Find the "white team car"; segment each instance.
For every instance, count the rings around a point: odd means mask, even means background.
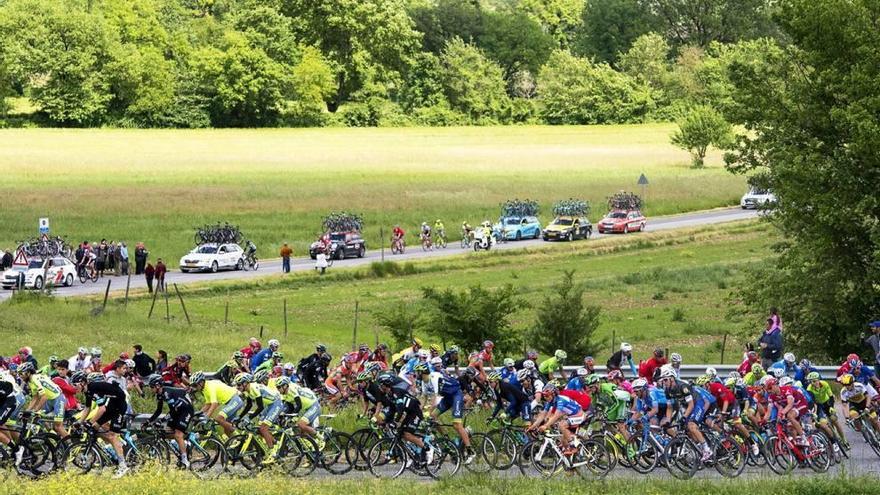
[[[205,271],[216,272],[222,269],[237,270],[241,270],[244,264],[243,259],[244,251],[239,245],[232,243],[226,244],[206,244],[200,245],[195,248],[189,253],[181,258],[179,265],[182,272],[186,273],[194,271]]]
[[[776,202],[776,198],[772,191],[759,189],[752,187],[747,193],[742,196],[740,204],[742,209],[756,209],[762,207],[768,207]]]
[[[5,271],[0,279],[0,283],[4,289],[13,289],[17,284],[22,272],[24,275],[24,288],[40,290],[47,284],[54,286],[72,286],[76,277],[76,265],[66,258],[60,256],[44,259],[32,259],[27,267],[17,266]]]

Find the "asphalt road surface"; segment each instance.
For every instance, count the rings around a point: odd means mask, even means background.
[[[755,218],[759,215],[756,211],[731,208],[697,212],[667,217],[649,218],[646,231],[667,230],[698,227]],[[166,274],[166,283],[169,287],[173,283],[181,285],[219,280],[246,280],[269,275],[282,276],[281,259],[261,260],[258,271],[223,271],[216,273],[182,273],[178,270]],[[385,260],[403,261],[455,256],[473,250],[461,248],[458,243],[451,243],[447,248],[425,252],[417,245],[408,245],[406,253],[399,255],[392,255],[388,247],[385,251]],[[54,294],[64,297],[82,296],[103,293],[106,288],[106,279],[99,279],[97,283],[87,282],[81,285],[77,280],[72,288],[58,287]],[[364,266],[381,259],[380,250],[369,250],[364,258],[351,258],[341,261],[335,261],[330,271],[338,268]],[[502,250],[521,249],[531,247],[543,247],[549,244],[539,239],[498,243],[492,249]],[[291,259],[291,271],[314,270],[314,261],[305,257]],[[126,277],[112,277],[111,291],[125,290]],[[147,284],[141,275],[131,279],[131,290],[145,289]],[[0,301],[10,297],[12,291],[0,291]],[[594,230],[593,238],[605,237]]]

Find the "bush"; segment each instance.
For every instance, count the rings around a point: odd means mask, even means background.
[[[671,320],[671,321],[676,322],[684,322],[685,320],[685,315],[684,311],[680,308],[674,308],[672,313]]]
[[[698,105],[690,109],[678,123],[679,129],[671,136],[671,143],[690,152],[692,156],[692,167],[697,168],[702,168],[709,145],[721,148],[727,147],[732,140],[732,127],[719,112],[708,106]]]
[[[444,101],[440,103],[429,107],[418,108],[414,110],[413,119],[417,124],[427,126],[436,126],[440,127],[447,126],[461,126],[470,124],[470,119],[465,115],[457,111],[450,108],[447,102]]]

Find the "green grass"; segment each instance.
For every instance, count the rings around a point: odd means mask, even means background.
[[[745,181],[724,171],[719,154],[710,156],[706,170],[691,170],[688,153],[669,145],[670,124],[626,126],[556,127],[498,127],[377,129],[162,130],[132,130],[18,129],[0,130],[0,195],[5,201],[0,213],[0,247],[36,235],[38,217],[49,216],[53,232],[74,241],[107,239],[146,242],[154,257],[168,258],[173,266],[192,246],[193,226],[220,220],[237,224],[258,244],[263,258],[275,257],[282,242],[289,241],[300,256],[320,229],[320,219],[331,210],[362,211],[367,221],[366,236],[371,246],[378,246],[380,225],[386,232],[397,222],[411,231],[421,222],[442,218],[454,238],[463,219],[474,223],[498,216],[498,205],[507,198],[537,198],[543,206],[542,220],[549,221],[552,202],[574,196],[594,202],[593,220],[600,218],[606,196],[621,189],[634,190],[640,173],[644,172],[650,181],[646,211],[653,216],[734,204],[743,192]]]
[[[728,317],[729,292],[743,276],[743,269],[768,255],[768,246],[774,239],[765,223],[747,222],[676,232],[660,232],[564,244],[533,250],[481,253],[394,267],[403,275],[379,277],[385,271],[368,267],[357,269],[335,269],[325,277],[306,272],[248,282],[224,283],[184,287],[185,303],[194,324],[188,327],[178,301],[173,296],[169,303],[171,322],[165,321],[165,302],[159,298],[152,320],[146,318],[152,301],[147,294],[136,293],[126,309],[121,304],[121,295],[114,295],[106,312],[96,318],[89,313],[101,298],[84,299],[23,297],[0,305],[7,337],[0,344],[0,355],[8,355],[22,345],[32,345],[39,359],[54,353],[68,356],[80,345],[101,345],[109,357],[140,342],[151,352],[160,347],[170,353],[190,352],[197,368],[213,369],[263,327],[265,339],[276,337],[283,341],[283,352],[293,361],[309,352],[317,341],[329,344],[333,356],[351,347],[355,300],[360,305],[358,341],[388,340],[375,325],[373,314],[398,301],[419,302],[423,286],[463,288],[478,283],[490,288],[512,283],[533,306],[514,314],[513,327],[526,330],[534,321],[534,312],[549,288],[559,280],[563,269],[576,268],[576,280],[587,286],[586,301],[604,307],[596,337],[605,341],[597,358],[602,361],[610,354],[611,336],[634,343],[637,357],[644,357],[657,345],[682,353],[688,363],[719,362],[722,335],[737,332],[744,323]],[[726,362],[738,361],[741,347],[733,336],[728,342]],[[289,335],[283,338],[283,300],[287,299]],[[229,303],[229,324],[223,324],[227,299]]]
[[[410,495],[415,490],[428,494],[498,494],[511,495],[560,494],[579,495],[583,494],[624,495],[640,494],[655,495],[683,492],[720,495],[854,495],[875,493],[876,477],[820,476],[739,479],[733,480],[697,480],[681,481],[653,476],[644,476],[632,479],[615,478],[602,481],[590,481],[559,476],[549,480],[536,480],[530,478],[462,475],[432,483],[419,479],[379,480],[367,476],[359,479],[294,479],[277,476],[263,475],[250,479],[226,479],[203,481],[183,473],[171,471],[159,474],[147,472],[134,474],[117,480],[94,474],[82,476],[61,474],[33,482],[6,481],[0,488],[0,494],[28,495],[32,494],[79,495],[86,486],[90,495],[129,493],[149,494],[182,493],[189,495],[250,494],[256,495],[286,493],[317,495],[345,493],[387,495]]]

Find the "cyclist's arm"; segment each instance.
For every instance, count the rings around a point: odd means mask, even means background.
[[[241,412],[238,417],[241,418],[245,417],[248,413],[253,405],[253,400],[249,397],[244,397],[245,403],[243,410]]]
[[[207,417],[212,418],[215,416],[215,412],[219,409],[219,403],[215,402],[205,403],[201,410],[202,413]]]
[[[157,406],[154,412],[147,421],[148,423],[156,421],[161,414],[163,407],[164,402],[161,396],[157,394]]]
[[[257,407],[254,411],[250,416],[251,418],[255,418],[260,415],[264,408],[264,402],[262,396],[258,396],[253,402],[255,402]]]

